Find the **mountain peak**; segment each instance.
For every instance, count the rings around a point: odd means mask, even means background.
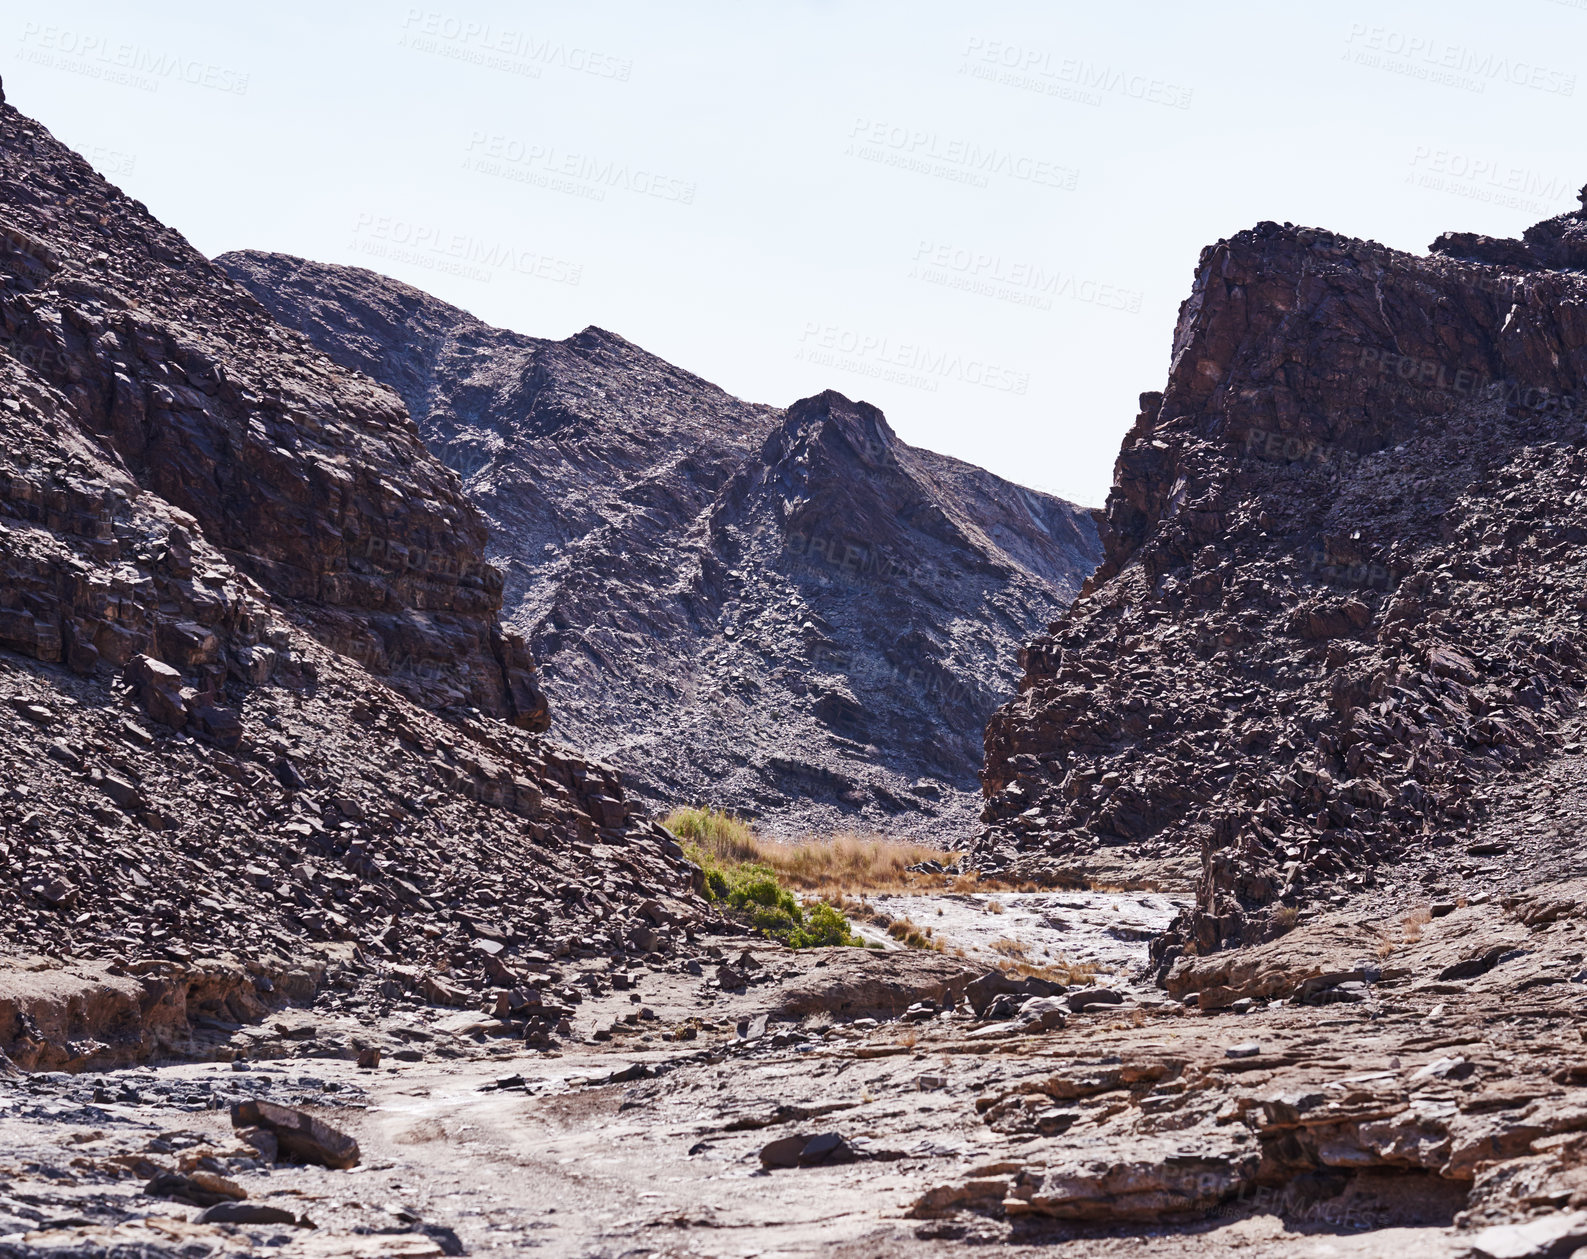
[[[1011,691],[1018,644],[1063,608],[1098,558],[1096,531],[1086,512],[900,441],[879,408],[828,389],[781,410],[742,401],[594,324],[562,341],[540,341],[471,321],[463,339],[430,300],[374,318],[382,285],[350,269],[283,265],[235,272],[283,321],[303,328],[332,359],[351,362],[404,394],[430,447],[458,472],[491,525],[490,556],[505,570],[507,619],[528,639],[548,689],[556,732],[619,763],[639,791],[659,803],[710,800],[794,833],[861,825],[903,833],[967,835],[974,821],[983,719]],[[872,763],[855,764],[857,742],[877,750]]]

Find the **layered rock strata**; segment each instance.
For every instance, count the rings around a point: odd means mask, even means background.
[[[277,1002],[273,977],[334,962],[347,991],[387,1005],[421,992],[458,1005],[528,978],[530,956],[669,948],[700,909],[680,849],[626,800],[617,771],[540,737],[548,715],[523,642],[497,623],[503,581],[484,557],[485,526],[450,470],[428,454],[398,395],[336,365],[274,319],[240,287],[28,118],[0,108],[0,879],[0,950],[114,961],[123,976],[155,976],[133,1006],[172,1002],[171,1028],[187,1027],[185,1007],[236,1020]],[[63,1015],[55,1035],[13,1010],[0,1042],[33,1062],[72,1066],[155,1050],[136,1017],[109,1042],[72,1031],[95,1020]]]

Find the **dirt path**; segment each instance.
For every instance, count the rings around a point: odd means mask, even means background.
[[[108,1188],[69,1184],[131,1149],[167,1146],[221,1152],[237,1144],[222,1111],[175,1114],[158,1106],[108,1105],[86,1125],[0,1117],[0,1137],[11,1159],[44,1173],[45,1194],[10,1186],[25,1203],[51,1198],[41,1231],[28,1233],[23,1254],[88,1255],[94,1242],[129,1239],[139,1230],[193,1247],[146,1254],[275,1254],[287,1259],[424,1259],[464,1248],[469,1255],[586,1257],[863,1255],[878,1259],[959,1251],[970,1236],[913,1219],[910,1209],[932,1185],[1018,1160],[1020,1143],[988,1130],[967,1104],[977,1087],[1008,1073],[1011,1063],[914,1052],[890,1038],[797,1057],[771,1053],[678,1067],[656,1079],[604,1085],[581,1083],[635,1063],[664,1066],[662,1054],[531,1056],[495,1063],[424,1064],[368,1073],[341,1062],[314,1063],[314,1081],[364,1093],[363,1104],[324,1114],[360,1140],[364,1162],[352,1171],[286,1166],[231,1171],[253,1201],[309,1215],[317,1228],[193,1225],[193,1209],[144,1196],[135,1177]],[[1454,1256],[1444,1229],[1417,1228],[1359,1238],[1337,1230],[1316,1236],[1256,1207],[1175,1233],[1175,1255]],[[1023,1254],[1022,1237],[1046,1256],[1158,1256],[1164,1241],[1158,1228],[1014,1231],[988,1223],[981,1241],[1001,1241]],[[776,1118],[780,1110],[827,1111],[813,1127],[839,1127],[866,1157],[837,1166],[765,1171],[758,1154],[770,1139],[812,1124]],[[166,1085],[228,1084],[229,1068],[187,1066],[141,1073]],[[526,1086],[503,1091],[491,1086],[505,1074],[523,1076]],[[121,1224],[89,1225],[109,1207],[120,1209]]]

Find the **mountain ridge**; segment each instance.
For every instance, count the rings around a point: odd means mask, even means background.
[[[504,569],[509,623],[526,637],[552,695],[555,731],[622,764],[636,791],[658,805],[705,801],[752,815],[783,834],[856,827],[953,838],[972,828],[983,719],[1012,685],[1016,644],[1070,599],[1098,554],[1089,513],[956,460],[902,443],[878,410],[829,391],[784,410],[746,402],[596,326],[555,342],[495,328],[412,287],[365,270],[246,251],[222,256],[218,263],[326,354],[395,388],[409,404],[431,449],[458,472],[492,525],[491,558]]]

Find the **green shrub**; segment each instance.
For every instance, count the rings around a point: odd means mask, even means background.
[[[828,903],[822,902],[809,909],[803,926],[795,928],[789,935],[787,942],[793,948],[846,946],[859,948],[864,944],[863,940],[853,934],[847,921],[837,909]]]
[[[722,905],[726,912],[753,930],[796,948],[844,946],[861,947],[864,942],[853,934],[841,913],[829,903],[819,903],[806,912],[794,894],[782,886],[774,870],[757,862],[732,859],[724,850],[726,842],[713,844],[703,837],[714,825],[718,840],[732,832],[720,826],[721,819],[741,828],[744,824],[712,810],[674,810],[666,824],[683,841],[687,857],[701,867],[705,877],[705,898]],[[680,815],[686,815],[686,822],[674,826]]]

